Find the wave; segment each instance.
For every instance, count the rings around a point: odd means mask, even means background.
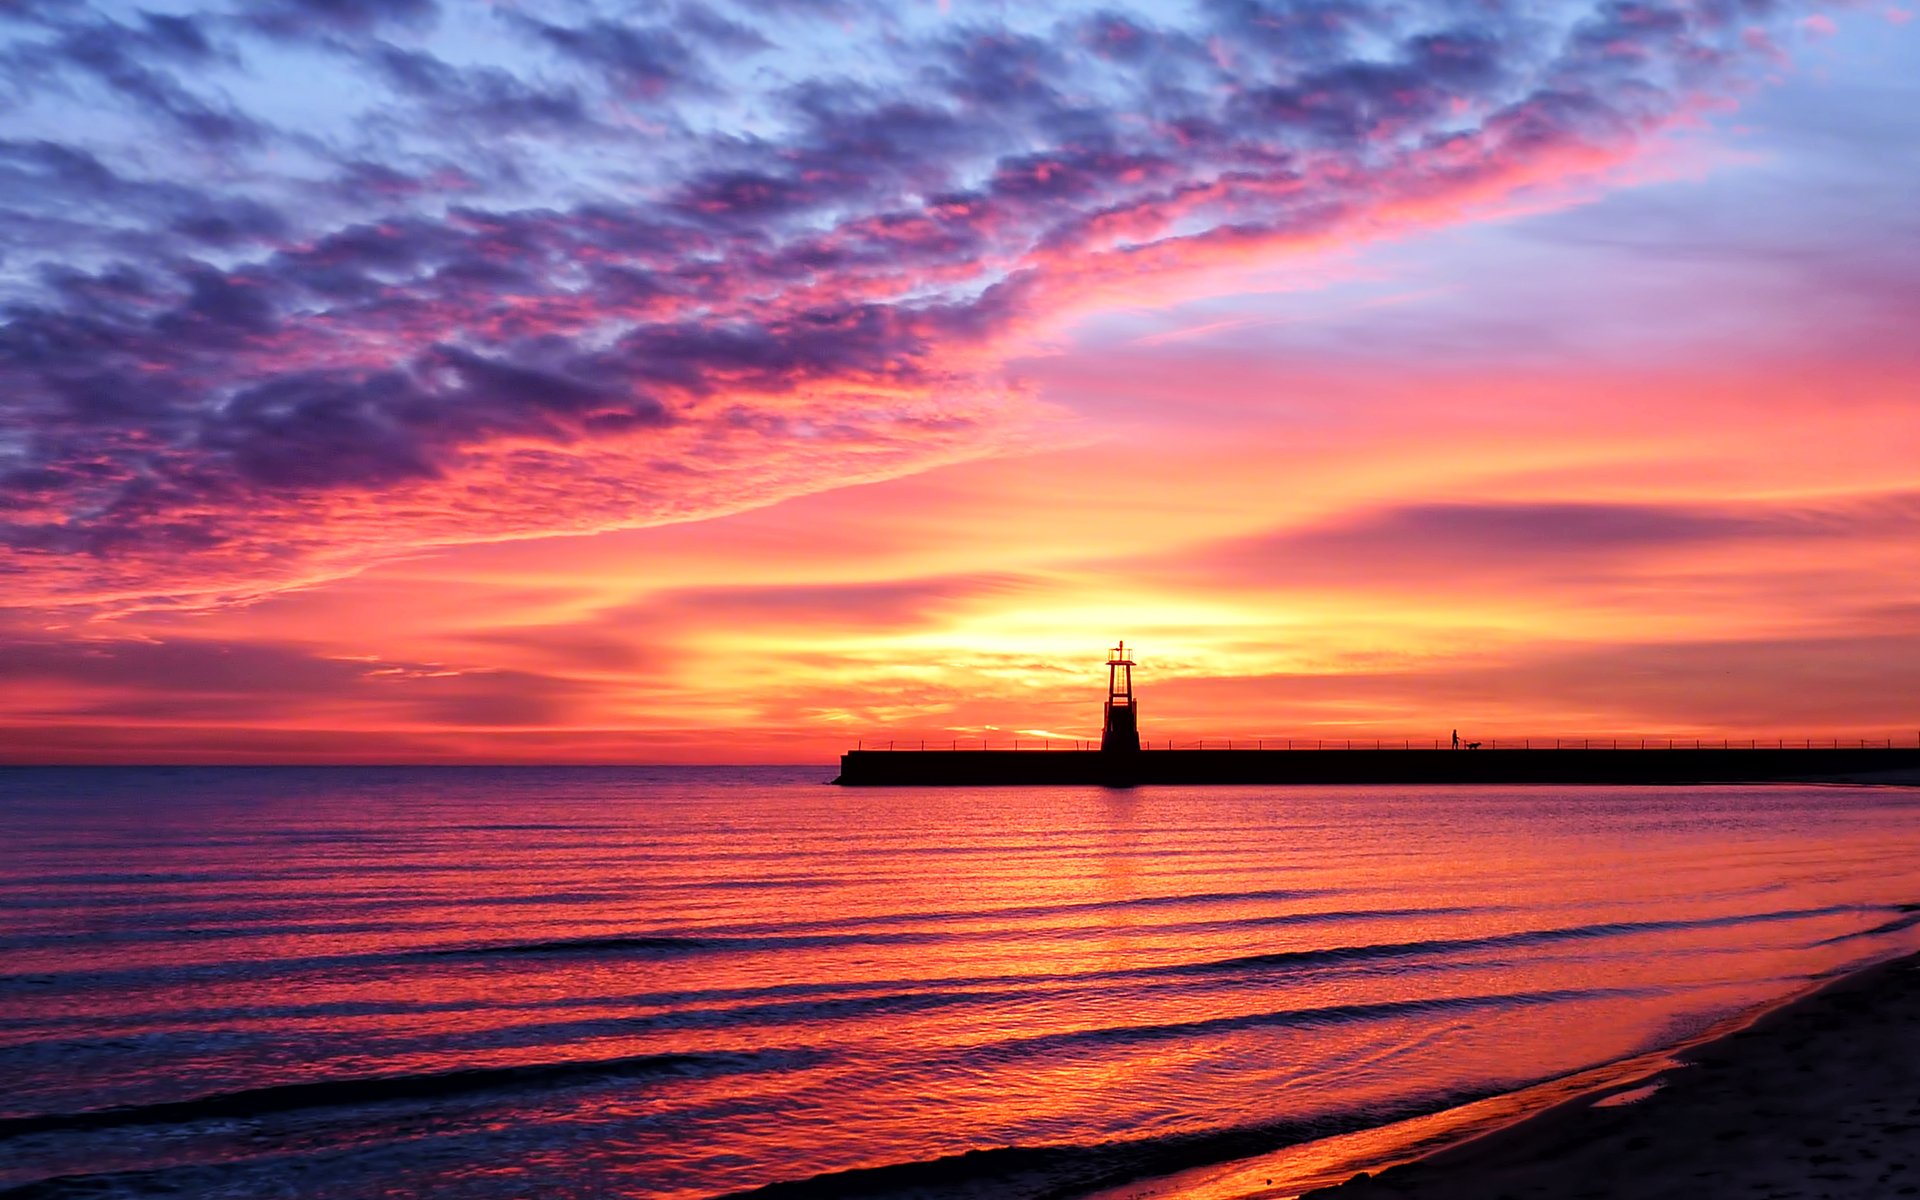
[[[838,921],[733,928],[768,930],[763,933],[687,934],[623,934],[434,948],[417,953],[440,956],[544,955],[622,953],[685,953],[800,948],[842,945],[924,944],[980,937],[1026,936],[1047,931],[1028,927],[982,933],[968,930],[928,930],[904,932],[798,932],[803,929],[827,930],[842,925]],[[1601,923],[1520,931],[1467,938],[1355,945],[1244,956],[1214,962],[1131,969],[1082,975],[1087,979],[1349,961],[1356,959],[1499,948],[1656,932],[1670,932],[1872,911],[1853,904],[1704,918]],[[893,914],[845,923],[870,927],[914,921],[978,920],[1124,907],[1159,907],[1252,898],[1292,898],[1311,893],[1274,891],[1200,894],[1078,904],[976,910],[971,912]],[[1227,919],[1226,924],[1269,924],[1316,923],[1478,910],[1416,909],[1293,914]]]
[[[0,993],[149,984],[159,979],[175,983],[368,967],[391,967],[424,960],[442,960],[636,955],[666,957],[848,946],[921,945],[984,938],[1024,937],[1047,931],[1030,927],[989,931],[951,930],[737,935],[642,932],[509,942],[401,948],[387,951],[312,956],[267,962],[228,961],[133,969],[93,969],[0,975]],[[1849,914],[1904,912],[1907,906],[1837,905],[1824,907],[1686,919],[1613,922],[1515,931],[1474,937],[1363,944],[1270,952],[1208,961],[1167,964],[1062,975],[1039,974],[922,981],[941,984],[1082,982],[1344,966],[1658,932],[1676,932]],[[1154,897],[1128,902],[1155,905],[1222,897],[1294,894],[1276,893],[1210,893],[1185,897]],[[1896,920],[1882,927],[1840,935],[1841,940],[1906,929]],[[678,998],[717,999],[730,989],[701,994],[675,993]],[[984,910],[979,916],[1023,910]],[[1046,907],[1099,907],[1094,904]]]
[[[473,823],[449,826],[450,831],[492,831],[515,832],[559,832],[564,833],[581,831],[581,826],[564,824],[544,823],[497,822],[493,823]]]
[[[603,935],[427,948],[410,953],[436,957],[483,957],[516,955],[681,954],[812,948],[846,945],[909,945],[938,943],[986,936],[1014,937],[1047,931],[1024,928],[996,930],[986,935],[970,930],[921,930],[901,932],[797,932],[801,929],[827,930],[843,923],[824,922],[787,925],[796,932],[774,932],[780,925],[758,926],[769,933],[687,934],[647,933]],[[1212,901],[1221,894],[1198,897],[1158,897],[1141,900],[935,914],[900,914],[844,923],[855,926],[889,925],[910,921],[973,920],[1132,905],[1155,906]],[[1307,914],[1297,919],[1303,922],[1400,915],[1392,913],[1370,914]],[[1292,923],[1293,917],[1253,918],[1254,923]]]
[[[921,944],[951,939],[951,934],[928,932],[883,934],[799,934],[750,937],[646,934],[595,936],[434,948],[416,953],[440,957],[486,957],[506,955],[585,955],[618,953],[686,954],[690,953],[805,948],[842,945]]]
[[[428,931],[453,927],[451,922],[424,923],[392,920],[372,921],[261,922],[256,924],[134,927],[124,927],[105,933],[92,929],[77,931],[63,930],[0,936],[0,953],[80,948],[95,952],[105,947],[160,944],[167,945],[300,936],[336,936]]]
[[[1441,1111],[1499,1095],[1508,1089],[1490,1086],[1437,1093],[1392,1104],[1269,1123],[1163,1135],[1157,1137],[1032,1146],[1002,1146],[937,1157],[830,1172],[803,1179],[784,1180],[726,1194],[716,1200],[877,1200],[935,1195],[991,1195],[1009,1200],[1051,1200],[1194,1168],[1266,1154],[1308,1141],[1346,1134]]]
[[[433,948],[418,952],[428,956],[472,956],[616,953],[627,952],[656,953],[691,953],[725,948],[729,939],[699,936],[630,934],[443,947]]]
[[[1857,939],[1902,932],[1920,924],[1920,904],[1900,904],[1892,909],[1901,915],[1869,928],[1850,932],[1823,939],[1814,945],[1830,945]]]
[[[963,910],[946,910],[885,914],[863,919],[868,924],[931,923],[959,920],[998,920],[1107,911],[1125,911],[1231,903],[1260,900],[1309,900],[1340,894],[1337,889],[1260,889],[1252,890],[1179,893],[1120,899]]]
[[[1506,1088],[1487,1086],[1428,1094],[1394,1103],[1266,1123],[1081,1143],[1000,1146],[935,1157],[833,1171],[806,1178],[776,1181],[723,1195],[715,1200],[896,1200],[933,1195],[991,1195],[1004,1200],[1051,1200],[1193,1168],[1261,1155],[1312,1140],[1346,1134],[1444,1110],[1502,1094]],[[55,1200],[116,1194],[180,1194],[187,1183],[209,1191],[239,1183],[249,1164],[230,1160],[224,1163],[59,1176],[0,1191],[0,1200]]]
[[[829,920],[756,923],[698,935],[648,934],[602,936],[435,949],[434,954],[589,953],[611,951],[679,951],[783,948],[843,944],[910,944],[978,936],[972,932],[928,930],[905,933],[871,933],[858,931],[888,926],[946,923],[958,921],[981,922],[1111,910],[1152,909],[1253,900],[1308,899],[1336,894],[1327,890],[1268,889],[1264,890],[1175,894],[1114,900],[962,910],[942,910],[884,914]],[[1468,910],[1414,909],[1370,913],[1282,914],[1244,919],[1250,923],[1286,923],[1377,916],[1384,917],[1432,914]],[[1005,933],[1019,934],[1034,931],[1015,929]]]
[[[8,909],[70,911],[81,908],[92,914],[110,914],[116,924],[153,925],[168,922],[186,926],[236,920],[270,920],[322,912],[339,915],[390,912],[414,913],[435,910],[484,910],[499,907],[564,907],[630,900],[631,890],[557,890],[521,893],[489,893],[478,896],[427,896],[399,893],[394,889],[294,891],[278,888],[214,893],[198,891],[172,896],[139,896],[131,893],[104,900],[97,892],[80,895],[50,894],[4,899]],[[408,922],[432,928],[432,923]]]
[[[810,1049],[764,1050],[653,1054],[604,1059],[543,1062],[404,1074],[322,1079],[213,1093],[187,1099],[99,1109],[0,1118],[0,1141],[33,1134],[248,1118],[305,1109],[412,1101],[661,1078],[697,1078],[753,1072],[798,1070],[817,1065],[828,1056]]]
[[[767,877],[759,878],[703,881],[695,886],[697,890],[724,890],[813,889],[831,888],[843,881],[834,879],[807,877]]]
[[[1660,989],[1642,988],[1561,989],[1283,1009],[1185,1021],[1094,1028],[1019,1038],[968,1047],[963,1055],[969,1060],[986,1059],[994,1062],[1063,1050],[1110,1048],[1275,1027],[1307,1027],[1359,1023],[1408,1016],[1502,1010],[1604,998],[1641,997],[1660,994]]]
[[[226,869],[228,870],[81,872],[34,875],[10,875],[1,886],[7,891],[18,889],[26,891],[47,887],[64,886],[93,887],[119,885],[149,886],[159,884],[226,882],[247,882],[281,877],[249,869]]]
[[[1874,910],[1852,905],[1704,918],[1599,923],[1538,929],[1454,939],[1428,939],[1395,943],[1380,943],[1264,953],[1203,962],[1130,969],[1107,973],[1107,977],[1121,976],[1203,974],[1353,963],[1381,959],[1392,959],[1592,940],[1654,932],[1673,932],[1805,919]],[[1844,936],[1863,936],[1878,929]]]
[[[246,959],[134,968],[93,968],[0,974],[0,997],[11,993],[149,986],[157,982],[182,984],[366,968],[402,967],[422,961],[489,960],[504,957],[552,957],[614,955],[678,956],[705,953],[816,948],[845,945],[922,944],[953,939],[954,933],[832,934],[742,937],[639,933],[509,942],[399,948],[394,950],[291,957],[265,961]]]

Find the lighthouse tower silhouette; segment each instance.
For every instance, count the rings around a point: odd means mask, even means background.
[[[1131,675],[1133,663],[1122,641],[1108,653],[1109,683],[1101,748],[1105,752],[1138,752],[1140,748],[1136,706]]]

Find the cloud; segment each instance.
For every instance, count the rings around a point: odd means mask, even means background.
[[[199,75],[219,56],[203,25],[191,17],[143,14],[139,24],[123,24],[106,18],[52,19],[44,22],[49,38],[18,37],[0,49],[0,63],[19,80],[69,92],[79,83],[104,88],[132,111],[170,126],[173,133],[213,148],[230,151],[262,142],[267,135],[266,127],[225,100],[192,88],[164,67],[169,64]]]
[[[450,123],[500,133],[532,133],[588,135],[596,128],[579,90],[566,86],[539,86],[525,82],[504,68],[490,66],[459,68],[431,54],[382,43],[368,53],[368,61],[392,87]]]
[[[1308,527],[1226,542],[1176,555],[1178,569],[1245,586],[1351,587],[1410,585],[1439,589],[1476,588],[1521,577],[1533,589],[1569,579],[1590,582],[1598,574],[1640,564],[1656,557],[1679,563],[1690,556],[1711,557],[1723,546],[1900,540],[1920,534],[1920,494],[1900,493],[1816,503],[1741,502],[1699,503],[1539,502],[1492,501],[1405,504],[1345,515]]]
[[[601,72],[619,94],[630,99],[653,100],[705,83],[708,75],[697,53],[669,27],[631,24],[615,20],[595,20],[579,26],[556,24],[529,17],[519,17],[524,26],[561,55]],[[708,18],[697,26],[707,38],[737,27],[721,18]],[[734,48],[751,48],[752,42],[735,39]]]
[[[284,0],[239,20],[150,19],[114,26],[63,8],[0,33],[0,53],[52,79],[92,81],[73,96],[97,134],[83,140],[50,110],[0,151],[14,241],[0,289],[0,567],[23,579],[18,604],[244,596],[342,573],[427,546],[680,521],[998,451],[1027,441],[1047,415],[1002,366],[1045,331],[1116,300],[1347,239],[1465,221],[1485,206],[1618,165],[1709,94],[1734,92],[1765,60],[1721,0],[1596,7],[1551,21],[1453,5],[1220,0],[1173,22],[1124,11],[927,28],[852,5],[835,10],[860,71],[817,54],[817,25],[717,6],[690,23],[637,20],[588,4],[566,22],[433,5]],[[307,119],[242,110],[221,84],[295,67],[332,99]],[[222,163],[217,187],[131,133],[157,120]],[[164,67],[193,64],[191,89]],[[467,19],[487,36],[450,36]]]
[[[182,727],[262,723],[297,729],[339,721],[378,728],[540,726],[563,722],[606,690],[603,685],[563,675],[524,670],[452,668],[440,663],[334,657],[299,644],[183,637],[111,641],[55,640],[29,635],[11,637],[0,677],[34,699],[30,706],[13,706],[11,715],[84,720],[117,720]]]
[[[440,7],[436,0],[264,0],[248,9],[247,18],[261,30],[280,37],[298,37],[332,31],[361,32],[384,26],[419,26],[432,23],[439,16]]]
[[[1495,654],[1429,658],[1415,663],[1313,673],[1157,678],[1143,688],[1143,697],[1173,736],[1199,730],[1214,736],[1274,733],[1299,737],[1445,736],[1449,727],[1459,727],[1463,737],[1720,736],[1884,737],[1898,716],[1906,680],[1920,664],[1920,638],[1904,633],[1612,641],[1600,646],[1541,641]],[[1262,725],[1249,729],[1246,712],[1259,712]]]

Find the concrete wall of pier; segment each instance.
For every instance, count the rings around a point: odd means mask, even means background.
[[[1737,749],[1345,750],[1307,751],[1235,750],[1168,750],[1136,752],[975,750],[849,751],[842,756],[838,783],[850,786],[925,786],[1219,784],[1661,784],[1809,780],[1920,773],[1920,748]]]

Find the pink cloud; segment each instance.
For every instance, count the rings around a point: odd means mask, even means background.
[[[38,438],[0,552],[40,602],[120,603],[158,596],[216,602],[339,576],[421,548],[684,521],[1009,450],[1041,437],[1048,411],[1003,370],[1034,339],[1101,308],[1204,291],[1219,272],[1570,201],[1693,110],[1702,62],[1720,63],[1730,86],[1747,43],[1710,21],[1652,22],[1627,9],[1570,25],[1558,56],[1539,63],[1503,46],[1500,31],[1409,37],[1391,65],[1358,60],[1342,26],[1317,29],[1297,79],[1267,71],[1266,31],[1224,15],[1206,37],[1094,37],[1107,56],[1069,63],[1047,42],[1008,34],[918,47],[949,108],[887,98],[808,114],[789,140],[694,161],[678,179],[635,203],[403,212],[278,240],[272,253],[152,271],[137,282],[88,276],[86,302],[53,297],[17,322],[52,353],[3,365],[8,393],[35,407]],[[1124,136],[1059,135],[1072,107],[1051,82],[1088,70],[1105,86],[1142,88],[1145,75],[1113,65],[1151,45],[1186,70],[1228,74],[1154,123],[1124,123]],[[415,89],[467,86],[441,68],[406,58],[385,63]],[[604,56],[572,31],[540,27],[572,54]],[[692,68],[645,60],[678,81]]]

